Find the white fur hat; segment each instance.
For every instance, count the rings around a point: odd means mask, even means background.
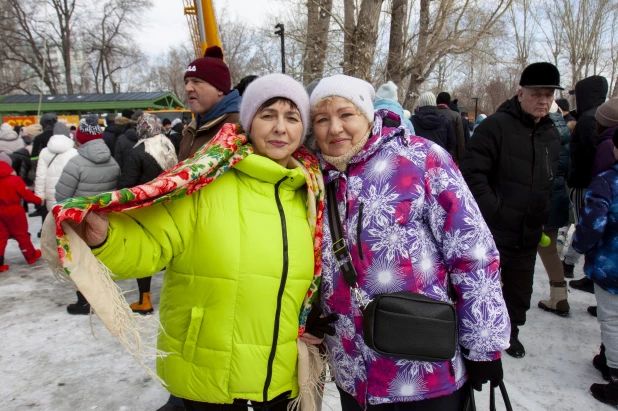
[[[388,82],[380,86],[376,94],[376,98],[383,99],[387,99],[395,101],[398,101],[398,93],[397,95],[398,88],[396,84],[392,81],[388,81]]]
[[[371,124],[374,120],[374,111],[373,102],[375,98],[375,90],[371,84],[361,79],[345,75],[340,74],[329,77],[323,78],[316,87],[312,93],[310,99],[310,105],[313,109],[316,104],[324,98],[337,96],[347,99],[357,106],[366,117]]]

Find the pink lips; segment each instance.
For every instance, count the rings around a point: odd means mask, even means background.
[[[348,141],[347,139],[334,139],[336,140],[332,140],[329,144],[336,145],[336,144],[340,144],[344,143]]]
[[[280,148],[286,146],[287,144],[286,142],[277,140],[270,140],[272,141],[268,141],[268,143],[276,147]]]

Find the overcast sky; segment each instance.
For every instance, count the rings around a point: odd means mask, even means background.
[[[136,40],[144,52],[150,55],[154,55],[182,42],[190,42],[189,32],[186,18],[184,14],[183,0],[153,0],[154,7],[148,11],[142,20],[144,23],[136,34]],[[245,21],[250,25],[257,26],[262,23],[267,13],[276,11],[280,6],[276,1],[270,0],[214,0],[216,10],[221,10],[224,6],[230,15]]]

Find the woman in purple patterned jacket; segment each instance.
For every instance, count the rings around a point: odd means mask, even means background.
[[[496,386],[502,379],[501,351],[509,346],[510,324],[500,286],[499,255],[490,232],[464,180],[449,154],[436,144],[410,134],[397,115],[386,110],[373,111],[374,88],[365,81],[341,74],[321,80],[311,95],[312,120],[325,176],[325,184],[337,180],[337,198],[343,229],[364,301],[368,301],[376,295],[399,291],[412,291],[438,300],[449,301],[447,290],[448,273],[455,293],[458,324],[458,347],[452,361],[438,362],[409,361],[380,355],[366,346],[363,339],[363,317],[340,270],[332,250],[332,240],[328,224],[331,217],[325,209],[323,256],[322,304],[325,314],[337,313],[336,335],[325,339],[330,353],[343,410],[408,411],[427,410],[458,411],[466,397],[463,387],[467,380],[478,391],[487,380]]]

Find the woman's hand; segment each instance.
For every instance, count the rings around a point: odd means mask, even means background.
[[[106,241],[109,224],[108,217],[104,214],[93,212],[87,214],[83,221],[79,224],[71,220],[67,220],[67,222],[71,227],[89,247],[97,247],[101,245]]]
[[[319,345],[323,343],[323,338],[318,338],[306,332],[299,339],[307,344],[315,345]]]

